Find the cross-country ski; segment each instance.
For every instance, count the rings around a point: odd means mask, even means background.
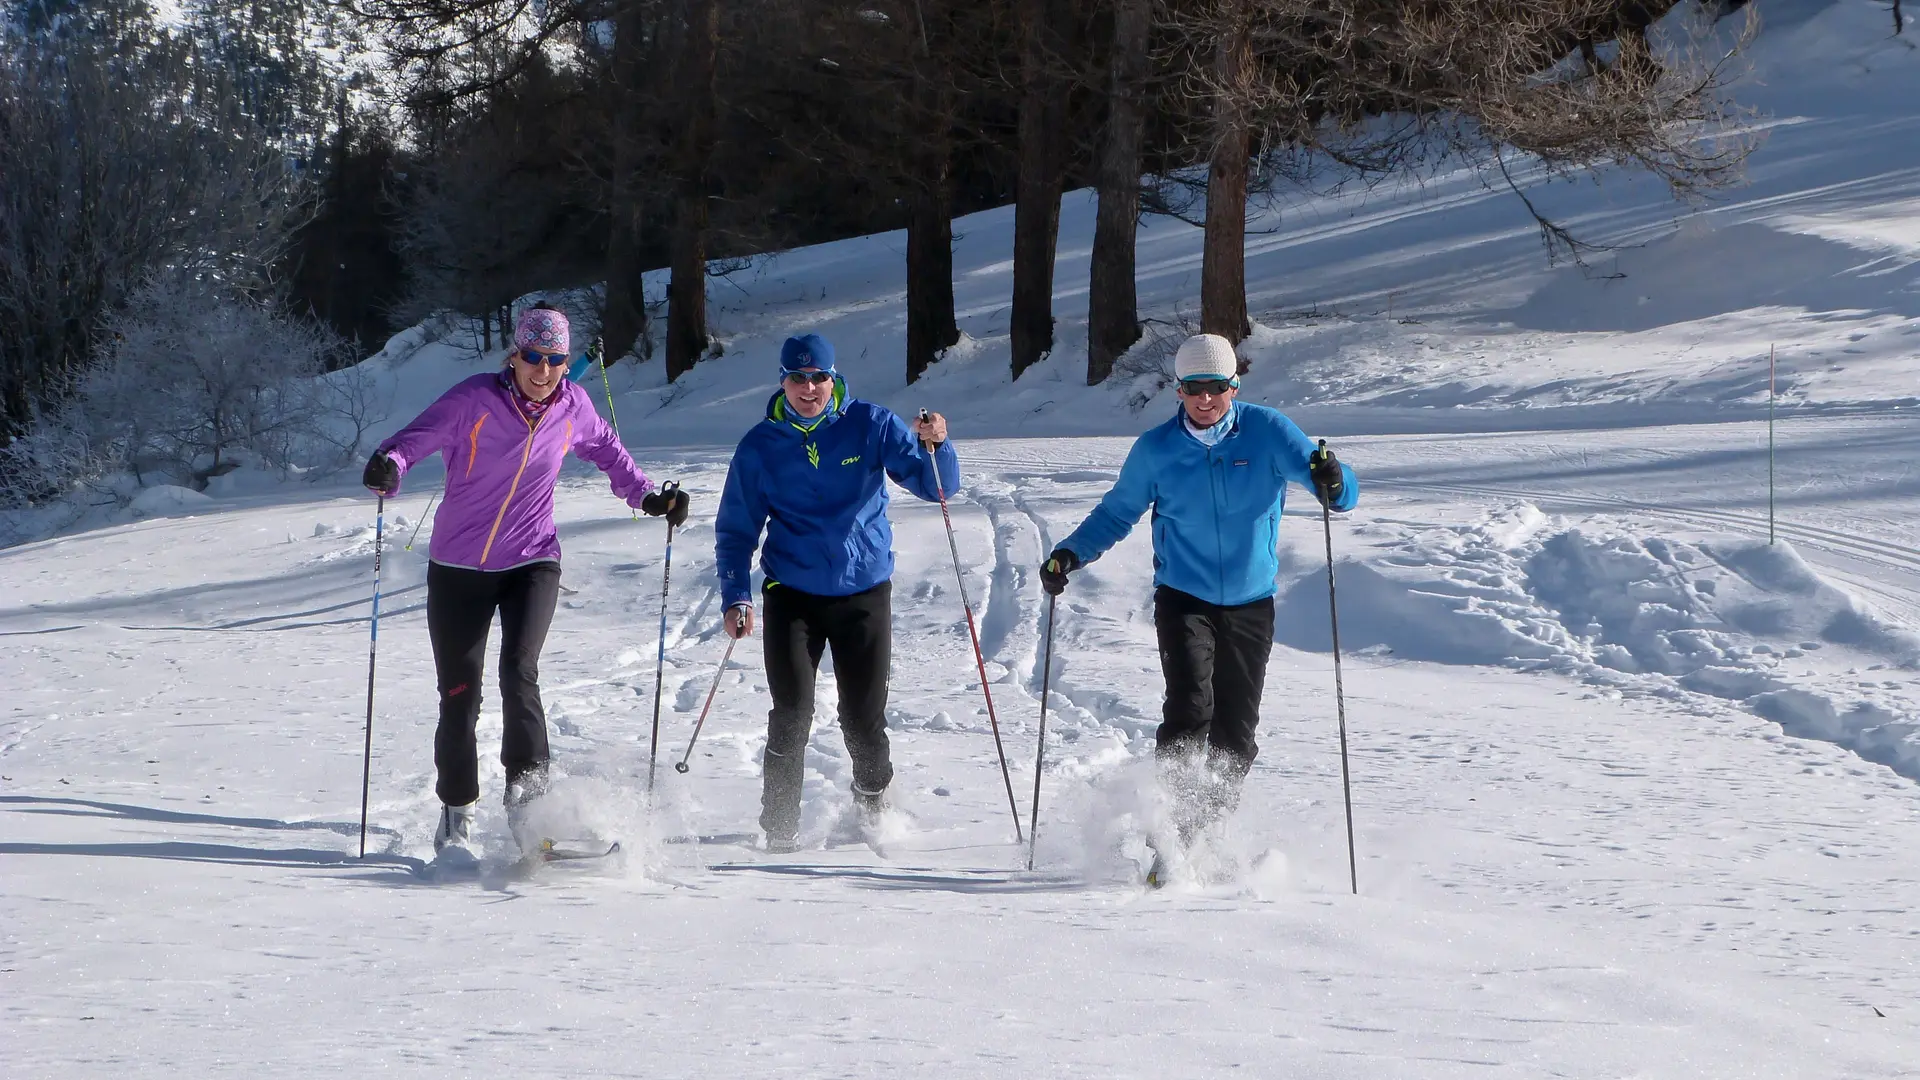
[[[543,839],[537,849],[536,854],[539,859],[546,862],[576,862],[600,860],[619,853],[622,847],[618,842],[602,843],[571,841],[565,843],[550,839]]]

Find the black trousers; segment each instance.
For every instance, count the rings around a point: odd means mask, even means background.
[[[769,836],[788,839],[798,831],[804,770],[804,753],[810,737],[817,670],[824,651],[831,648],[839,694],[838,719],[851,763],[855,788],[868,793],[882,792],[893,776],[885,717],[891,645],[890,582],[884,582],[863,592],[847,596],[820,596],[773,584],[764,589],[763,634],[766,669],[773,706],[769,714],[768,738],[763,760],[763,802],[760,823]]]
[[[427,577],[427,615],[440,695],[439,720],[435,738],[436,791],[444,803],[463,806],[477,800],[479,793],[475,730],[482,697],[480,690],[488,635],[497,609],[502,627],[499,679],[504,725],[501,754],[509,785],[547,766],[549,747],[538,681],[538,661],[557,603],[561,571],[557,562],[540,562],[503,571],[482,571],[430,564]]]
[[[1267,664],[1273,643],[1274,602],[1271,597],[1231,607],[1213,604],[1164,585],[1156,589],[1154,617],[1166,692],[1155,751],[1176,801],[1175,816],[1184,834],[1237,807],[1240,786],[1258,752],[1255,738]]]

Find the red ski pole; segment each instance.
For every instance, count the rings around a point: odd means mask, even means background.
[[[1011,812],[1016,828],[1016,842],[1025,843],[1025,835],[1022,826],[988,680],[976,625],[966,588],[952,520],[936,460],[931,462],[955,569],[958,586],[977,667],[981,688],[984,696]],[[930,415],[923,407],[918,417],[924,421]],[[931,458],[935,448],[929,444],[924,444]]]
[[[689,760],[715,697],[721,680],[737,639],[730,639],[727,645],[704,703],[683,758],[674,765],[676,772],[686,774],[690,771]]]

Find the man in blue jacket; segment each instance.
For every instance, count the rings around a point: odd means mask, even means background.
[[[1143,513],[1151,510],[1155,576],[1155,624],[1166,690],[1156,749],[1183,847],[1202,827],[1232,812],[1257,751],[1255,732],[1273,633],[1277,535],[1288,481],[1302,484],[1333,510],[1351,510],[1359,491],[1353,472],[1314,445],[1294,423],[1272,408],[1237,402],[1238,358],[1225,338],[1203,333],[1185,341],[1175,355],[1182,409],[1171,419],[1143,434],[1130,449],[1118,480],[1086,520],[1052,552],[1041,574],[1044,589],[1058,596],[1071,574],[1127,536]],[[1166,863],[1158,859],[1149,880],[1158,885]]]
[[[865,824],[879,815],[892,774],[884,714],[888,688],[891,635],[890,580],[894,565],[885,478],[890,477],[922,500],[935,501],[960,487],[957,454],[948,442],[945,419],[936,413],[910,427],[899,417],[881,406],[848,397],[829,343],[816,334],[788,338],[781,353],[781,389],[769,400],[766,417],[743,437],[732,459],[716,521],[716,556],[728,634],[737,640],[753,632],[750,561],[757,545],[762,553],[765,660],[773,705],[764,755],[761,823],[769,852],[795,851],[800,815],[804,757],[813,717],[815,676],[824,649],[831,648],[839,693],[838,717],[853,769],[853,798]]]

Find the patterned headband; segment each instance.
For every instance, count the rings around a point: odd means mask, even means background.
[[[564,314],[555,310],[535,308],[523,313],[518,322],[514,339],[516,347],[548,353],[566,354],[570,352],[570,329],[568,321]]]

